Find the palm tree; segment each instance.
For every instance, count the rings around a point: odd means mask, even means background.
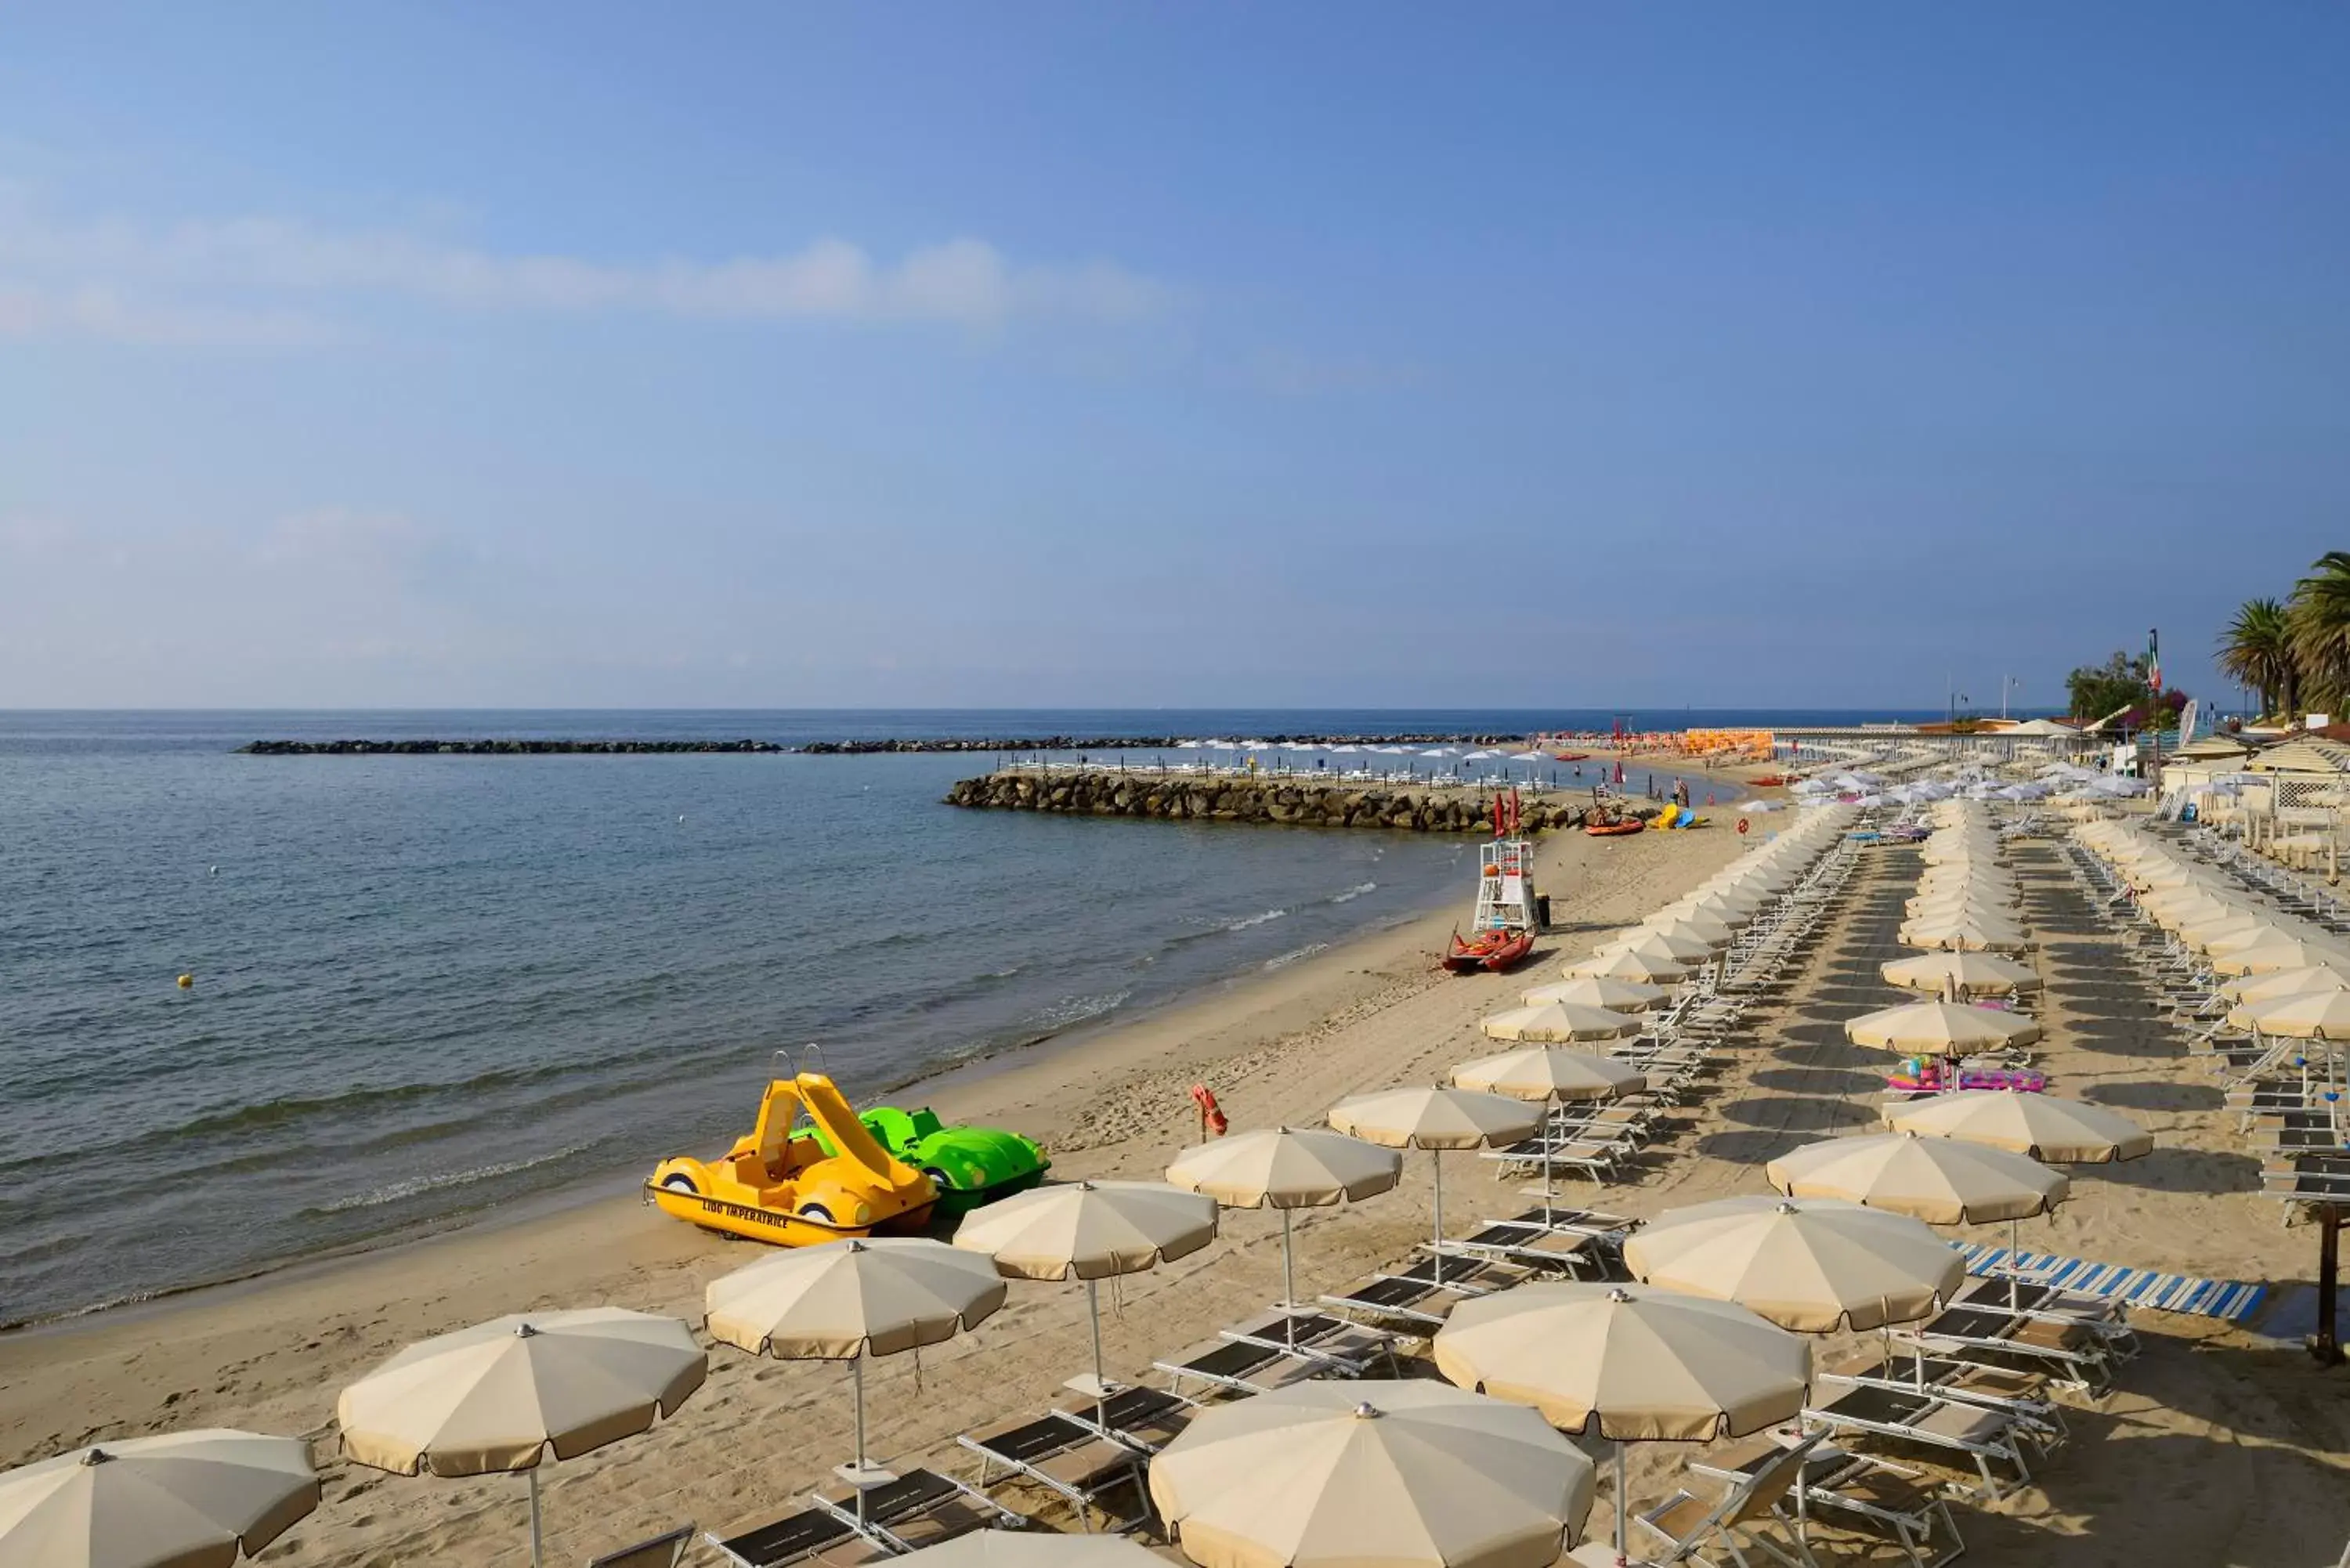
[[[2335,707],[2350,690],[2350,551],[2326,552],[2295,585],[2286,614],[2293,649],[2307,698]]]
[[[2243,603],[2224,635],[2220,652],[2220,667],[2234,680],[2258,692],[2262,716],[2291,712],[2295,708],[2298,670],[2287,610],[2278,599],[2262,597]]]

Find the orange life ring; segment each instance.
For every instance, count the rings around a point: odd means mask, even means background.
[[[1742,816],[1737,822],[1736,828],[1737,832],[1742,835],[1747,834],[1749,830],[1749,824],[1747,818]]]
[[[1191,1097],[1201,1112],[1205,1126],[1211,1137],[1223,1137],[1228,1129],[1228,1119],[1220,1107],[1213,1093],[1203,1084],[1195,1084],[1190,1090]]]

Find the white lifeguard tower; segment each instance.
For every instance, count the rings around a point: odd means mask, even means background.
[[[1471,929],[1477,931],[1520,929],[1532,930],[1540,929],[1539,909],[1533,876],[1533,845],[1521,837],[1496,838],[1481,846],[1481,877]]]

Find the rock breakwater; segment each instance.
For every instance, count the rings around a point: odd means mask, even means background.
[[[241,755],[527,755],[737,753],[781,753],[790,749],[776,742],[749,739],[729,740],[403,739],[398,740],[348,739],[326,741],[260,740],[236,749]]]
[[[1295,775],[1262,778],[1198,777],[1119,770],[1050,771],[1014,769],[958,781],[944,798],[955,806],[1189,821],[1223,821],[1459,833],[1491,831],[1491,797],[1474,789],[1390,787],[1310,780]],[[1528,832],[1580,827],[1586,819],[1587,805],[1572,799],[1528,797],[1523,800],[1523,826]]]

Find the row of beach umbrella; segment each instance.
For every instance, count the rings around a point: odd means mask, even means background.
[[[2084,1107],[2038,1096],[1955,1094],[1888,1109],[1889,1132],[1807,1145],[1766,1168],[1775,1193],[1669,1210],[1628,1239],[1629,1285],[1532,1285],[1462,1303],[1436,1338],[1435,1361],[1449,1382],[1314,1382],[1206,1410],[1149,1466],[1149,1489],[1186,1555],[1205,1568],[1269,1568],[1347,1558],[1472,1568],[1543,1568],[1579,1535],[1596,1493],[1591,1464],[1564,1434],[1588,1434],[1617,1443],[1617,1542],[1623,1543],[1622,1445],[1752,1433],[1801,1411],[1812,1376],[1811,1334],[1914,1322],[1939,1309],[1964,1277],[1958,1255],[1927,1227],[2045,1214],[2070,1185],[2037,1161],[2129,1158],[2151,1142],[2133,1127],[2083,1125]],[[1182,1151],[1160,1182],[1069,1182],[1021,1194],[969,1215],[951,1242],[876,1239],[775,1253],[710,1283],[703,1323],[711,1339],[758,1355],[849,1361],[858,1406],[857,1455],[841,1472],[859,1492],[881,1477],[864,1443],[863,1361],[951,1339],[1001,1308],[1011,1280],[1079,1280],[1088,1284],[1097,1391],[1106,1391],[1096,1284],[1200,1251],[1217,1237],[1219,1207],[1273,1208],[1284,1216],[1284,1301],[1295,1303],[1293,1210],[1367,1199],[1396,1186],[1402,1153],[1516,1142],[1538,1128],[1552,1102],[1626,1092],[1643,1081],[1631,1068],[1572,1051],[1524,1047],[1459,1065],[1446,1085],[1374,1091],[1332,1106],[1326,1127],[1248,1131]],[[397,1472],[457,1476],[521,1470],[534,1477],[547,1456],[565,1460],[645,1429],[688,1399],[707,1375],[707,1354],[682,1322],[606,1307],[503,1318],[411,1346],[344,1391],[337,1410],[352,1459]],[[221,1568],[265,1545],[316,1506],[318,1486],[299,1440],[222,1432],[168,1435],[83,1450],[0,1475],[0,1561]],[[1819,839],[1791,834],[1731,867],[1679,909],[1733,932],[1798,877]],[[1659,978],[1585,971],[1529,1006],[1597,1007],[1629,1020],[1663,1001]],[[1721,950],[1687,918],[1644,925],[1618,951],[1657,940]],[[1023,1547],[981,1539],[941,1549],[938,1568],[984,1568]],[[1099,1546],[1066,1548],[1067,1568],[1116,1568]]]

